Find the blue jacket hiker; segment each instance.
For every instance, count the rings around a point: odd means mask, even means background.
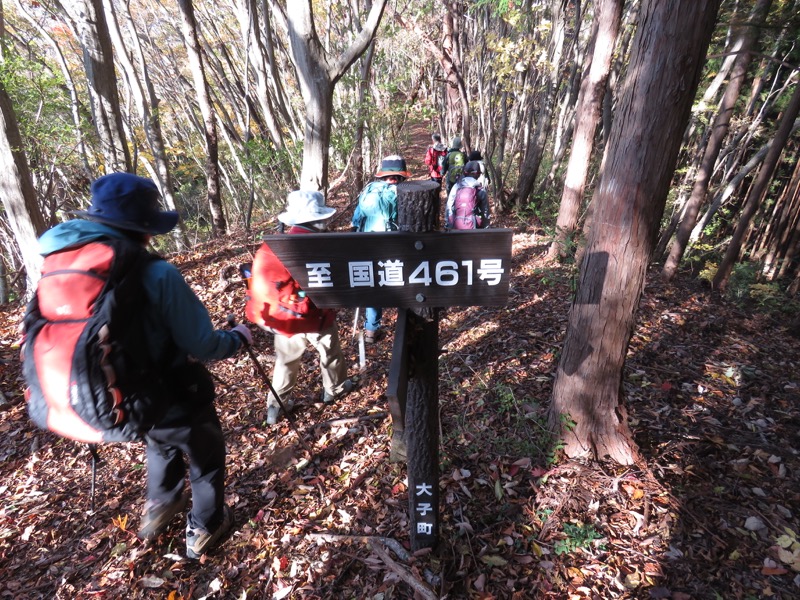
[[[397,198],[396,185],[410,176],[404,159],[396,154],[384,158],[375,176],[378,180],[367,184],[358,197],[358,202],[351,223],[353,231],[363,231],[367,232],[390,231],[397,229]],[[382,307],[366,307],[365,312],[364,339],[366,343],[375,343],[381,334]]]
[[[183,492],[187,469],[183,456],[187,458],[192,501],[186,528],[186,551],[189,558],[196,559],[223,539],[234,524],[233,510],[224,504],[225,446],[223,434],[214,405],[214,384],[207,369],[199,361],[216,360],[233,356],[243,345],[253,342],[248,328],[242,324],[231,330],[215,330],[207,311],[175,266],[161,259],[149,261],[142,272],[146,301],[139,316],[151,356],[163,367],[173,401],[161,421],[147,433],[147,495],[139,535],[143,539],[153,539],[164,531],[176,515],[184,510],[189,496]],[[127,239],[146,246],[153,235],[166,233],[177,224],[177,212],[160,210],[158,189],[153,181],[127,173],[114,173],[98,178],[91,186],[91,205],[88,210],[73,213],[82,218],[59,224],[43,234],[39,240],[42,255],[46,255],[101,239]]]
[[[397,216],[396,185],[383,180],[369,182],[359,195],[358,202],[351,223],[354,230],[364,232],[392,231],[397,229]]]

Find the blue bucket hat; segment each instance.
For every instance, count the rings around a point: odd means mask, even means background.
[[[159,203],[160,194],[154,182],[150,179],[127,173],[111,173],[95,180],[91,186],[91,205],[87,211],[71,211],[73,215],[82,217],[121,229],[152,234],[163,234],[174,228],[178,220],[178,213],[174,211],[161,211]]]

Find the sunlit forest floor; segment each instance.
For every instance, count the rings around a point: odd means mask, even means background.
[[[365,371],[359,372],[352,310],[339,311],[340,332],[358,389],[332,406],[323,406],[315,353],[307,352],[295,398],[298,435],[284,419],[275,428],[264,425],[266,389],[246,355],[210,365],[217,380],[217,404],[228,446],[227,502],[236,510],[236,528],[228,540],[198,563],[184,560],[184,519],[177,519],[165,535],[147,546],[135,537],[144,500],[144,451],[137,443],[102,447],[94,512],[91,508],[91,461],[86,448],[34,428],[26,416],[16,343],[23,306],[16,304],[0,309],[0,597],[17,599],[144,598],[464,599],[699,599],[800,598],[800,457],[800,329],[796,315],[764,312],[722,299],[685,275],[666,287],[654,271],[647,280],[626,365],[623,389],[629,420],[644,463],[631,467],[563,460],[551,446],[545,425],[545,413],[571,304],[573,276],[569,268],[544,265],[547,242],[541,229],[501,216],[494,225],[514,229],[512,286],[505,308],[447,308],[440,315],[441,540],[436,550],[410,553],[405,465],[388,462],[391,425],[385,394],[396,310],[385,311],[390,335],[367,349]],[[243,318],[244,286],[223,277],[257,248],[257,232],[274,228],[265,222],[250,235],[240,233],[171,257],[222,328],[229,312]],[[255,348],[268,373],[272,362],[272,336],[257,331]],[[347,230],[354,198],[338,197],[334,229]],[[426,134],[422,131],[408,157],[411,170],[421,176]]]
[[[515,229],[513,282],[508,304],[502,308],[446,309],[440,318],[441,494],[442,537],[435,551],[410,554],[405,466],[388,462],[390,419],[384,394],[392,335],[367,348],[366,371],[358,373],[352,310],[339,311],[340,333],[359,388],[334,406],[321,405],[315,354],[308,352],[295,398],[298,432],[314,452],[309,455],[285,420],[271,428],[264,425],[266,390],[246,356],[215,363],[219,411],[228,442],[227,502],[236,508],[237,525],[231,537],[201,563],[185,562],[182,519],[151,546],[134,537],[144,499],[144,453],[139,444],[103,446],[94,513],[90,509],[91,464],[86,448],[33,428],[25,412],[16,343],[21,306],[7,306],[0,314],[0,382],[5,399],[0,416],[0,594],[5,598],[415,598],[414,593],[451,598],[795,598],[800,596],[799,459],[800,341],[793,320],[725,302],[689,278],[664,287],[653,273],[644,292],[623,386],[631,425],[646,461],[632,468],[555,459],[545,431],[545,412],[570,304],[571,277],[566,267],[544,268],[541,261],[547,245],[539,232]],[[222,328],[227,313],[242,314],[244,290],[219,278],[227,266],[239,264],[255,246],[239,236],[172,257]],[[271,366],[272,337],[259,331],[255,344],[265,368]],[[391,331],[396,313],[386,311]]]

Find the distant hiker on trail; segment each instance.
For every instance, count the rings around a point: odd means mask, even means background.
[[[480,173],[480,167],[477,161],[470,161],[463,167],[463,175],[452,188],[448,196],[445,212],[445,229],[481,229],[489,227],[489,214],[488,193],[483,189],[478,180]]]
[[[275,361],[272,386],[288,411],[295,403],[286,397],[296,385],[303,354],[309,344],[318,352],[323,388],[321,399],[324,404],[330,404],[355,388],[354,382],[347,378],[347,366],[340,343],[335,310],[318,308],[304,292],[280,260],[265,242],[257,251],[254,259],[246,309],[248,319],[274,334]],[[336,209],[325,205],[324,196],[319,191],[293,191],[288,195],[286,211],[277,217],[288,229],[287,234],[319,233],[325,230]],[[276,425],[281,412],[280,404],[271,391],[267,403],[267,424]]]
[[[443,175],[442,171],[445,158],[447,154],[447,147],[442,143],[440,134],[435,133],[431,135],[432,144],[428,146],[424,162],[429,168],[430,179],[441,184]]]
[[[397,229],[397,198],[396,185],[411,176],[406,167],[406,162],[401,156],[393,155],[384,158],[378,171],[375,176],[377,180],[370,183],[363,189],[358,198],[358,202],[351,223],[351,230],[365,232],[391,231]],[[364,339],[366,343],[373,343],[379,339],[382,334],[381,326],[382,308],[366,307],[365,312],[365,324]]]
[[[461,176],[464,165],[467,163],[467,155],[461,150],[462,146],[462,139],[457,136],[452,139],[451,146],[444,160],[442,172],[446,182],[446,188],[448,196],[453,186]]]
[[[476,149],[470,152],[468,156],[468,161],[473,161],[478,162],[480,169],[480,175],[477,179],[483,189],[488,191],[488,187],[491,182],[488,173],[487,173],[484,161],[480,151]]]
[[[216,360],[233,356],[243,345],[252,343],[251,332],[242,324],[230,330],[215,330],[207,311],[174,265],[144,252],[145,259],[136,264],[134,280],[114,273],[115,261],[108,266],[109,257],[141,256],[151,237],[171,231],[179,219],[176,212],[159,210],[159,191],[152,180],[127,173],[111,173],[92,182],[90,209],[72,213],[83,218],[62,223],[45,232],[39,240],[46,266],[53,256],[59,264],[40,279],[35,308],[49,323],[36,330],[26,314],[26,346],[33,350],[31,361],[49,364],[40,380],[47,396],[60,381],[69,382],[66,404],[57,397],[45,407],[47,428],[54,428],[56,419],[67,424],[58,431],[61,435],[87,441],[87,434],[106,432],[87,424],[83,407],[96,401],[81,383],[87,376],[74,370],[76,363],[54,361],[48,354],[50,347],[57,347],[57,353],[80,356],[91,340],[87,334],[76,341],[58,330],[61,324],[91,322],[93,307],[87,313],[84,289],[104,277],[131,292],[135,290],[141,299],[126,320],[132,322],[143,347],[136,350],[137,354],[146,353],[159,368],[156,378],[164,384],[158,387],[162,401],[158,421],[143,433],[147,460],[147,497],[138,534],[141,539],[153,539],[166,530],[173,518],[184,510],[189,497],[183,490],[188,471],[192,501],[186,527],[186,554],[195,560],[225,538],[234,524],[234,510],[223,503],[226,452],[223,434],[214,404],[214,381],[201,361]],[[96,360],[111,373],[102,385],[115,390],[129,373],[122,372],[119,363],[105,364],[106,354]],[[127,414],[129,406],[142,406],[142,396],[121,396],[118,417],[133,420],[136,416]],[[130,334],[116,339],[114,326],[96,335],[111,337],[114,344],[130,342]],[[51,336],[47,348],[37,347],[41,331],[49,331]],[[93,269],[105,259],[105,272]],[[108,341],[107,350],[113,357],[117,352]],[[93,366],[84,362],[83,369],[87,374]]]

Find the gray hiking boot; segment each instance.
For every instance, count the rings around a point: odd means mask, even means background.
[[[266,423],[269,425],[276,425],[280,412],[280,407],[276,405],[270,405],[267,409]]]
[[[341,391],[335,394],[325,391],[323,393],[322,400],[323,404],[329,404],[333,403],[336,399],[340,398],[350,393],[356,387],[354,382],[350,379],[348,379],[343,383]]]
[[[364,340],[366,344],[373,344],[380,340],[383,336],[383,331],[379,329],[380,330],[364,330],[363,335],[364,333]]]
[[[182,494],[178,499],[168,504],[158,500],[149,500],[145,503],[140,528],[137,535],[141,540],[150,540],[155,538],[166,530],[168,525],[177,514],[183,512],[188,502],[188,494]]]
[[[269,425],[274,425],[279,421],[280,417],[283,412],[280,406],[276,403],[274,404],[269,404],[267,410],[266,423]],[[283,403],[287,410],[291,412],[294,407],[294,402],[290,400],[283,400]]]
[[[223,505],[223,517],[222,521],[215,531],[209,532],[201,528],[193,528],[187,525],[186,536],[186,554],[189,559],[198,559],[214,547],[219,542],[223,541],[231,530],[235,522],[234,511],[230,506]]]

